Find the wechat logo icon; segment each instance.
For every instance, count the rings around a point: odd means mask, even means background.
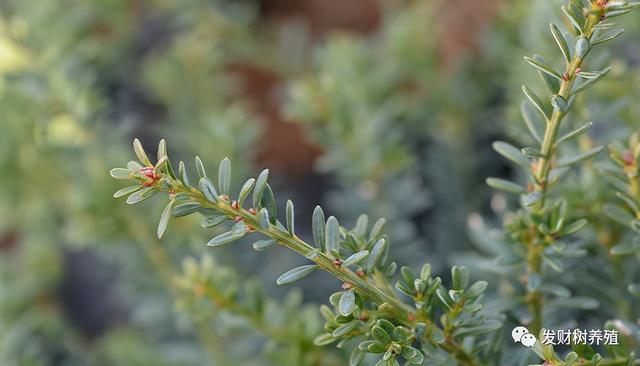
[[[536,342],[536,338],[534,335],[530,334],[527,328],[519,326],[512,330],[512,337],[515,343],[519,342],[526,347],[532,347]]]

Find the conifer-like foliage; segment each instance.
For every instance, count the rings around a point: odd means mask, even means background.
[[[567,33],[555,24],[550,24],[550,34],[557,44],[563,65],[560,70],[537,55],[523,58],[540,74],[548,90],[545,96],[538,95],[528,86],[521,87],[527,99],[521,108],[525,123],[535,142],[535,146],[518,148],[504,141],[496,141],[492,146],[501,155],[521,168],[527,181],[517,182],[491,177],[486,182],[493,188],[518,195],[521,208],[505,226],[504,233],[509,239],[511,253],[506,257],[513,270],[508,279],[518,283],[513,294],[517,306],[503,312],[483,308],[484,293],[492,283],[471,280],[472,274],[465,266],[452,266],[450,278],[435,277],[428,262],[417,273],[392,261],[393,239],[384,232],[385,219],[370,220],[365,214],[359,217],[354,227],[343,227],[338,219],[317,206],[312,215],[312,234],[309,238],[298,236],[294,202],[287,200],[284,213],[277,213],[278,204],[269,182],[269,169],[233,188],[230,159],[221,160],[215,175],[199,156],[194,159],[197,175],[189,175],[185,162],[171,163],[164,139],[158,146],[156,159],[152,161],[138,140],[133,141],[137,160],[111,170],[112,177],[134,183],[115,193],[114,197],[126,197],[126,203],[135,204],[157,194],[169,200],[159,219],[157,236],[162,237],[172,219],[190,215],[200,215],[202,228],[224,227],[223,233],[213,236],[206,245],[213,247],[232,245],[245,236],[253,240],[253,249],[263,251],[279,245],[308,259],[308,263],[285,272],[275,279],[278,285],[288,285],[316,271],[324,271],[337,279],[341,286],[319,310],[325,321],[323,333],[313,336],[316,347],[331,344],[351,350],[349,363],[354,366],[374,359],[375,365],[502,365],[501,354],[507,346],[501,342],[501,334],[511,333],[503,324],[526,325],[531,333],[539,336],[533,350],[548,365],[637,365],[634,351],[636,335],[622,331],[622,341],[603,350],[586,345],[576,346],[562,357],[552,344],[542,342],[544,330],[558,326],[545,317],[561,304],[572,300],[566,289],[550,281],[549,270],[563,273],[563,258],[587,255],[574,235],[589,224],[588,220],[572,210],[566,199],[557,193],[574,167],[595,157],[605,148],[598,145],[573,154],[565,154],[562,148],[587,132],[594,124],[588,121],[574,130],[562,124],[579,98],[606,76],[610,69],[589,70],[588,58],[604,44],[622,34],[612,20],[640,6],[637,2],[598,0],[570,0],[561,11],[570,26]],[[248,290],[239,303],[234,289],[228,291],[227,273],[217,270],[213,262],[188,260],[176,287],[192,296],[209,299],[215,306],[239,313],[267,337],[279,338],[280,345],[306,336],[286,321],[279,325],[282,331],[274,332],[264,322],[263,301],[257,291]],[[610,146],[612,163],[602,168],[616,189],[621,202],[608,204],[604,209],[609,216],[632,231],[640,231],[640,191],[638,179],[638,160],[640,145],[635,134],[627,144],[615,143]],[[611,247],[612,256],[625,256],[640,253],[640,242],[632,235],[633,240]],[[629,291],[637,296],[640,292],[638,284],[628,284]],[[621,328],[614,322],[608,322],[603,329]],[[301,321],[291,316],[292,324]],[[301,349],[313,352],[307,345]]]

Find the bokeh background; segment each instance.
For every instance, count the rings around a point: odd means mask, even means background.
[[[467,264],[476,270],[475,277],[491,279],[494,293],[503,292],[494,261],[501,251],[489,238],[513,204],[510,198],[493,192],[483,183],[486,176],[514,177],[514,172],[489,147],[494,139],[527,143],[519,112],[521,83],[542,84],[521,57],[535,53],[558,56],[546,27],[550,21],[561,23],[558,1],[456,0],[443,1],[309,0],[181,0],[0,0],[0,365],[344,365],[344,351],[312,346],[312,338],[322,329],[317,307],[339,285],[322,273],[313,274],[293,289],[275,287],[275,277],[304,260],[280,249],[258,254],[247,243],[214,251],[203,244],[215,233],[200,228],[196,219],[177,219],[161,242],[153,236],[163,203],[155,199],[133,208],[111,197],[122,186],[108,176],[109,169],[132,159],[131,139],[137,136],[150,151],[165,137],[172,157],[190,162],[196,153],[212,166],[227,155],[234,164],[235,187],[262,168],[269,167],[277,196],[294,199],[299,223],[308,223],[316,203],[350,226],[362,212],[373,218],[386,217],[396,261],[418,268],[426,259],[444,276],[451,264]],[[640,116],[640,14],[623,19],[627,33],[595,58],[593,65],[612,63],[613,72],[581,102],[580,114],[597,122],[583,144],[606,143],[638,129]],[[263,289],[267,316],[259,319],[191,299],[175,286],[184,257],[214,257],[213,276],[227,292]],[[638,305],[617,292],[607,293],[611,279],[607,262],[595,255],[566,281],[583,281],[597,292],[600,310],[573,314],[597,322],[619,314],[638,315]],[[607,191],[606,186],[597,186],[589,172],[580,172],[572,191],[576,202]],[[589,235],[595,246],[602,237]]]

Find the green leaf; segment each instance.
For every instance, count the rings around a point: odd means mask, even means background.
[[[542,143],[542,137],[544,133],[544,127],[535,114],[532,106],[528,102],[524,101],[521,104],[521,113],[523,117],[525,124],[529,131],[538,143]]]
[[[585,90],[596,84],[598,82],[605,76],[608,74],[611,69],[612,68],[608,67],[601,71],[600,71],[599,75],[593,78],[587,80],[583,82],[579,85],[573,90],[573,94],[576,94]]]
[[[384,344],[388,344],[391,340],[391,338],[389,334],[381,327],[377,325],[374,325],[371,329],[371,334],[375,340],[379,342]]]
[[[348,266],[352,265],[357,264],[366,259],[369,254],[369,250],[364,250],[353,254],[343,261],[343,266]]]
[[[119,198],[125,196],[129,194],[137,191],[141,189],[143,185],[134,185],[136,186],[131,186],[123,188],[114,193],[113,197],[115,198]]]
[[[559,159],[556,163],[555,167],[558,168],[569,166],[585,161],[590,159],[599,153],[604,149],[604,146],[598,146],[593,148],[582,153],[576,155],[563,157]]]
[[[219,166],[218,183],[219,188],[221,193],[228,196],[230,191],[231,177],[231,162],[226,156],[221,162]]]
[[[175,206],[173,209],[173,216],[177,218],[178,217],[182,217],[200,211],[202,207],[199,203],[195,202],[187,202]]]
[[[383,228],[386,222],[385,218],[381,218],[376,221],[376,222],[372,227],[370,232],[369,235],[369,240],[377,239],[381,234]]]
[[[276,244],[278,242],[274,239],[264,239],[266,240],[261,240],[256,242],[252,245],[254,249],[258,251],[262,251]]]
[[[314,241],[316,245],[321,251],[326,252],[325,233],[325,218],[323,210],[320,206],[316,206],[313,212],[312,219],[312,228]]]
[[[241,207],[244,201],[245,201],[249,194],[255,183],[255,179],[253,178],[249,178],[243,185],[240,191],[238,199],[238,205]]]
[[[256,181],[253,193],[253,207],[257,209],[261,207],[260,205],[265,188],[266,188],[269,171],[268,169],[264,169],[259,175]]]
[[[336,337],[335,339],[331,334],[322,334],[317,336],[314,340],[314,345],[318,346],[322,346],[327,345],[336,341]]]
[[[525,167],[529,167],[529,162],[527,158],[523,156],[521,151],[515,147],[508,143],[501,141],[495,141],[492,145],[493,149],[497,152],[504,157],[509,160]]]
[[[246,226],[243,222],[239,222],[229,231],[215,237],[208,242],[207,246],[217,247],[233,243],[248,234]]]
[[[532,192],[525,196],[524,200],[523,201],[524,206],[529,207],[534,205],[538,203],[542,200],[544,196],[542,192],[538,191],[534,191],[536,192]]]
[[[287,229],[290,235],[295,235],[295,229],[294,210],[294,206],[292,201],[291,200],[287,200],[286,207],[286,216]]]
[[[544,62],[542,58],[538,56],[538,57],[534,56],[534,58],[529,57],[525,56],[524,58],[528,63],[541,72],[542,72],[559,80],[562,80],[562,76],[550,66],[545,62]]]
[[[371,252],[366,265],[366,269],[367,273],[371,273],[374,268],[378,263],[384,251],[386,243],[386,239],[379,239],[374,246]]]
[[[567,63],[571,62],[571,54],[568,45],[564,36],[555,24],[550,24],[550,28],[553,36],[565,59]]]
[[[346,316],[351,315],[355,309],[355,293],[353,289],[344,292],[343,293],[340,299],[338,310],[341,315]]]
[[[227,220],[227,217],[223,215],[217,215],[215,216],[209,216],[204,218],[201,222],[201,226],[204,228],[211,228],[216,226]]]
[[[121,180],[127,180],[132,179],[131,173],[133,172],[129,169],[125,168],[114,168],[110,170],[110,174],[113,178]]]
[[[338,220],[334,216],[330,216],[327,221],[326,224],[325,239],[326,237],[326,252],[330,254],[333,249],[338,249],[339,245],[340,236],[339,225]]]
[[[320,267],[317,265],[305,265],[303,266],[297,267],[288,271],[279,277],[276,281],[277,284],[280,285],[288,284],[298,280],[308,275]]]
[[[357,348],[354,348],[350,356],[349,361],[349,366],[357,366],[361,364],[364,359],[366,355],[366,353],[356,347]]]
[[[518,194],[524,194],[528,191],[523,187],[513,182],[507,180],[496,178],[486,178],[486,184],[493,188],[511,193]]]
[[[556,145],[558,145],[563,142],[579,136],[585,133],[593,126],[593,122],[587,122],[586,124],[582,126],[577,129],[566,134],[557,140]]]
[[[629,255],[634,254],[640,252],[640,243],[636,242],[630,242],[632,243],[628,243],[620,244],[616,245],[611,248],[610,253],[613,255],[618,255],[620,256],[625,255]]]
[[[332,336],[336,338],[343,336],[357,328],[358,323],[354,321],[346,324],[339,327],[333,331]]]
[[[561,8],[563,12],[575,28],[576,30],[577,31],[581,33],[581,26],[578,20],[566,7],[562,6]]]
[[[573,234],[577,232],[585,226],[587,225],[588,221],[587,219],[581,218],[564,227],[562,231],[562,235],[569,235]]]
[[[145,151],[140,142],[137,138],[135,138],[133,144],[134,150],[137,157],[145,166],[151,166],[153,165],[147,156]]]
[[[598,36],[592,43],[594,45],[600,44],[614,39],[623,34],[624,33],[624,29],[619,29],[617,30],[611,30],[605,33]]]
[[[199,156],[196,156],[195,159],[195,163],[199,177],[202,178],[207,176],[204,167],[203,163]]]
[[[171,200],[164,209],[161,215],[161,216],[157,229],[157,237],[160,239],[163,235],[166,230],[168,224],[171,216],[173,206],[174,206],[175,201]]]
[[[469,271],[466,267],[462,266],[453,266],[451,270],[452,278],[452,283],[453,289],[458,290],[463,290],[468,285],[469,277]]]
[[[167,152],[166,141],[163,139],[162,138],[159,142],[158,146],[157,155],[157,160],[159,161],[163,159],[164,158],[168,158]]]
[[[185,165],[183,161],[180,161],[179,164],[179,178],[181,182],[185,187],[189,188],[190,186],[188,177],[186,171]]]
[[[549,106],[542,101],[539,96],[532,91],[526,86],[522,86],[522,89],[525,95],[545,120],[549,120],[551,112]]]
[[[157,188],[151,187],[146,187],[129,195],[126,201],[127,204],[135,204],[140,202],[152,196],[158,192]]]
[[[363,214],[361,214],[358,218],[354,230],[353,230],[358,238],[364,239],[366,234],[366,232],[368,225],[368,216]]]
[[[277,213],[276,204],[273,192],[269,184],[267,183],[264,190],[261,201],[260,206],[267,209],[269,213],[269,219],[272,224],[279,224],[277,220]]]
[[[525,147],[521,149],[522,154],[525,156],[529,158],[545,158],[545,155],[541,153],[538,149],[531,147]]]
[[[202,177],[201,179],[200,177],[199,185],[200,189],[204,195],[209,201],[213,202],[217,202],[218,198],[218,195],[213,184],[209,178],[207,177]]]
[[[265,230],[269,229],[270,225],[269,214],[267,209],[266,208],[262,208],[258,213],[258,221],[261,228]]]
[[[464,294],[466,299],[474,299],[478,297],[483,294],[488,286],[488,282],[484,281],[477,281],[466,290]]]

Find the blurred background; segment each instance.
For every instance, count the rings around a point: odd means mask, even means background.
[[[134,158],[130,141],[137,136],[150,152],[166,137],[171,157],[189,162],[196,153],[214,168],[225,155],[232,159],[235,187],[268,166],[281,204],[287,196],[297,204],[298,223],[309,223],[313,206],[320,204],[346,226],[353,225],[360,213],[386,218],[396,261],[417,268],[427,259],[444,276],[451,264],[467,264],[476,269],[475,277],[492,279],[492,292],[507,292],[493,263],[501,249],[489,238],[514,204],[509,197],[494,193],[483,183],[486,176],[519,177],[489,147],[494,139],[528,143],[519,114],[521,84],[543,85],[521,56],[536,53],[557,57],[547,23],[565,24],[559,17],[560,1],[452,0],[391,1],[361,0],[183,0],[0,0],[0,365],[345,365],[345,352],[332,347],[316,348],[311,342],[322,326],[316,306],[340,285],[321,272],[308,277],[296,289],[275,287],[275,277],[304,260],[281,249],[258,254],[247,244],[213,251],[204,244],[216,231],[201,229],[196,218],[177,219],[162,241],[155,239],[155,226],[165,201],[153,199],[133,208],[111,197],[122,185],[108,176],[109,169]],[[640,115],[640,14],[623,17],[627,34],[593,56],[592,65],[613,64],[612,74],[581,103],[579,116],[596,121],[596,126],[581,144],[606,143],[637,129]],[[193,266],[239,304],[211,304],[182,291]],[[600,311],[577,314],[595,322],[609,318],[620,308],[630,316],[638,313],[637,303],[622,302],[620,294],[599,292]],[[594,249],[592,261],[586,261],[566,282],[581,280],[593,287],[611,280],[606,261]],[[571,188],[577,203],[592,195],[607,195],[607,186],[593,186],[593,171],[579,171]],[[607,237],[591,231],[585,239],[596,248]],[[582,207],[597,219],[599,208]],[[187,262],[183,269],[184,257],[209,258]],[[309,227],[298,230],[308,237]]]

